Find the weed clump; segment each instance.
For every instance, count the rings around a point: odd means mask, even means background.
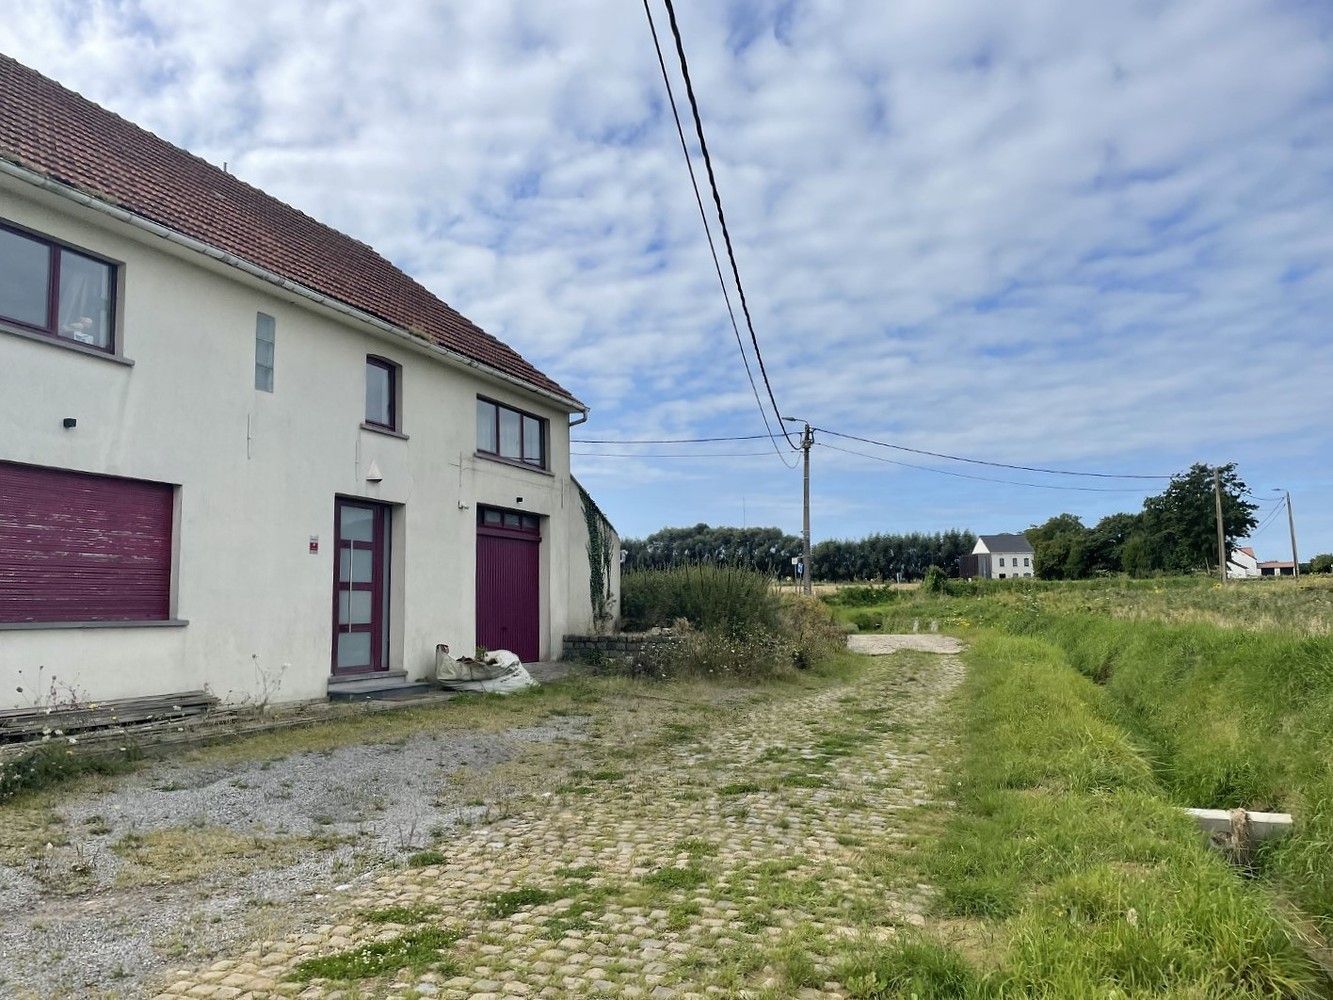
[[[415,971],[435,970],[444,975],[456,974],[459,966],[443,953],[458,940],[456,934],[437,928],[419,929],[389,940],[373,942],[340,953],[304,960],[287,975],[288,980],[303,982],[319,979],[351,981],[377,977],[406,968]]]
[[[25,793],[45,790],[86,775],[112,775],[123,774],[135,769],[142,758],[141,753],[131,744],[112,754],[85,754],[72,751],[64,741],[57,743],[48,743],[17,759],[0,762],[0,804]]]
[[[493,918],[502,918],[510,916],[524,909],[550,902],[560,897],[554,893],[533,887],[520,887],[520,888],[496,894],[488,904],[487,911]]]

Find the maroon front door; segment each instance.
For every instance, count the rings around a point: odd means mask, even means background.
[[[336,504],[332,667],[335,674],[360,673],[387,669],[385,621],[387,609],[388,549],[389,510],[386,506],[364,501],[337,499]]]
[[[527,663],[540,658],[540,520],[534,515],[483,508],[478,515],[476,608],[476,643],[489,650],[507,649]]]

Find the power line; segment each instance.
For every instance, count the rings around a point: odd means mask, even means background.
[[[1037,488],[1050,490],[1104,493],[1141,493],[1145,491],[1140,488],[1125,487],[1117,488],[1070,486],[1021,482],[974,475],[908,463],[878,455],[870,454],[822,442],[817,442],[818,446],[851,455],[926,472],[977,481],[996,483],[1031,488]]]
[[[615,445],[648,444],[689,444],[757,440],[765,439],[769,435],[743,435],[737,436],[690,438],[656,439],[571,439],[571,443],[584,444]]]
[[[769,437],[780,460],[791,469],[795,463],[788,464],[770,425],[767,412],[760,397],[743,343],[703,202],[665,61],[648,0],[643,0],[646,14],[664,83],[693,190],[729,318],[749,383]],[[779,428],[790,445],[790,440],[774,405],[774,409],[779,418]]]
[[[1119,474],[1095,472],[1087,472],[1018,465],[970,458],[900,445],[836,431],[821,427],[815,427],[817,431],[837,437],[906,452],[954,461],[972,464],[1046,474],[1116,479],[1139,479],[1168,480],[1174,478],[1168,475]]]
[[[570,451],[572,456],[614,458],[650,458],[699,459],[766,456],[772,454],[768,451],[729,453],[644,453],[622,452],[598,452]]]
[[[694,90],[677,18],[672,0],[664,0],[699,143],[735,284],[758,365],[771,404],[784,437],[792,448],[796,447],[786,428],[782,426],[782,414],[775,397],[757,338],[735,255],[711,158],[706,142],[698,103]],[[670,95],[670,85],[648,0],[643,1],[664,79]],[[673,97],[672,106],[688,163],[689,156]],[[693,167],[690,178],[694,181]],[[698,198],[697,183],[694,189]]]
[[[1286,507],[1286,499],[1282,497],[1268,513],[1267,517],[1246,537],[1252,538],[1256,537],[1265,530]]]

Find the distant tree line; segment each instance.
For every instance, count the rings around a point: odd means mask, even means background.
[[[1110,514],[1088,528],[1075,514],[1060,514],[1024,532],[1035,551],[1035,575],[1047,579],[1072,579],[1125,572],[1132,575],[1175,574],[1217,570],[1216,511],[1211,467],[1199,463],[1171,479],[1163,493],[1146,498],[1140,512]],[[1248,536],[1256,526],[1255,505],[1246,499],[1249,491],[1233,463],[1219,468],[1225,547],[1229,553],[1237,540]]]
[[[859,540],[828,540],[815,545],[812,552],[817,579],[835,582],[860,581],[921,580],[931,566],[938,566],[954,577],[958,574],[960,557],[970,553],[978,540],[972,532],[962,529],[935,533],[875,534]]]
[[[1137,576],[1217,570],[1216,523],[1212,468],[1199,463],[1172,479],[1162,493],[1147,498],[1138,512],[1109,514],[1089,528],[1075,514],[1059,514],[1025,532],[1035,551],[1035,575],[1047,579],[1073,579],[1102,574],[1128,573]],[[659,569],[704,563],[741,565],[787,579],[793,574],[792,559],[802,553],[801,539],[773,527],[715,527],[700,523],[691,527],[665,528],[643,539],[623,540],[625,570]],[[936,533],[876,534],[857,540],[827,540],[813,546],[814,578],[829,582],[921,580],[932,565],[940,567],[951,576],[958,574],[960,557],[972,552],[977,537],[970,531],[954,530]],[[1249,490],[1232,463],[1219,468],[1226,550],[1254,531],[1256,505],[1248,500]],[[1319,573],[1333,571],[1333,556],[1320,555],[1311,560],[1310,569]]]
[[[772,527],[741,528],[720,526],[714,527],[701,523],[692,527],[664,528],[642,539],[622,539],[623,569],[629,570],[674,568],[678,566],[708,563],[741,565],[772,575],[792,575],[791,558],[801,555],[802,540]]]
[[[793,575],[792,559],[802,554],[802,540],[777,528],[739,528],[698,524],[692,527],[663,529],[643,539],[623,540],[624,570],[659,569],[702,563],[723,563],[740,565],[785,578]],[[858,540],[829,540],[814,545],[812,555],[816,579],[824,581],[921,580],[930,566],[937,565],[956,575],[959,557],[970,552],[977,538],[971,532],[954,530],[940,533],[877,534]]]

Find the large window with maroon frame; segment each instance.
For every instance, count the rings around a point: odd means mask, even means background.
[[[114,303],[116,266],[112,263],[35,234],[0,223],[0,320],[18,328],[108,352],[114,351]]]
[[[542,469],[547,468],[546,420],[483,397],[477,397],[477,450],[480,454],[528,465]]]

